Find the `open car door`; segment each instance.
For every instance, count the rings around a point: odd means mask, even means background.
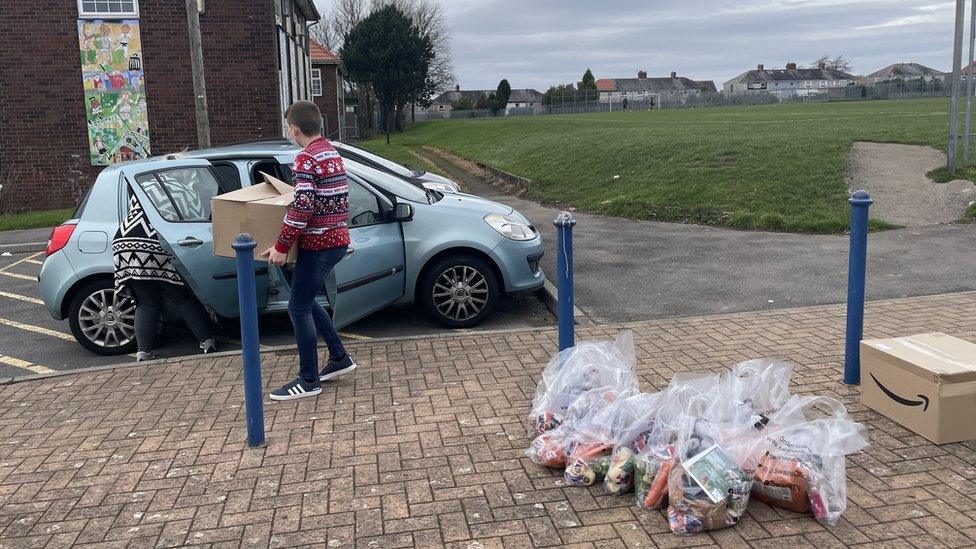
[[[234,259],[214,256],[211,217],[211,198],[231,189],[223,189],[207,160],[183,159],[179,161],[165,164],[137,164],[123,168],[128,188],[139,200],[150,222],[157,232],[161,245],[174,257],[174,265],[184,278],[199,301],[211,312],[221,316],[230,318],[239,316],[236,264]],[[267,303],[268,274],[267,263],[255,261],[255,274],[257,306],[260,312]]]

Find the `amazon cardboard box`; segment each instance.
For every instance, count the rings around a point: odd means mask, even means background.
[[[866,405],[937,444],[976,439],[976,421],[971,421],[976,414],[976,344],[941,333],[929,333],[892,339],[866,340],[861,342],[861,400]]]
[[[255,259],[260,260],[260,254],[275,243],[288,208],[294,199],[293,188],[286,183],[267,174],[262,173],[266,181],[212,198],[213,255],[233,258],[236,254],[232,244],[239,233],[249,233],[256,242]],[[289,253],[289,261],[294,260],[297,254],[297,245]]]

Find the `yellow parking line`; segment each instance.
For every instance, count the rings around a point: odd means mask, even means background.
[[[30,276],[17,273],[12,273],[0,270],[0,275],[8,276],[14,278],[32,281],[36,282],[38,277],[34,276]]]
[[[3,272],[5,274],[10,274],[5,272],[7,270],[22,263],[34,260],[38,256],[45,252],[38,252],[31,255],[16,261],[0,269],[0,272]]]
[[[69,341],[75,341],[75,338],[71,335],[41,327],[23,323],[8,319],[0,318],[0,324],[7,325],[16,328]]]
[[[55,372],[55,370],[23,360],[7,356],[0,355],[0,364],[8,365],[13,367],[27,370],[37,374],[47,374]]]
[[[339,335],[348,339],[357,340],[368,341],[373,339],[372,337],[359,335],[345,332],[339,332]]]
[[[35,304],[43,305],[43,301],[35,298],[14,293],[0,291],[0,297],[7,297],[7,298],[19,300]]]

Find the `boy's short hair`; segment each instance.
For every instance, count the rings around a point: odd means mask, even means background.
[[[300,100],[289,106],[285,113],[286,123],[296,126],[302,134],[309,137],[314,136],[321,135],[322,129],[322,116],[318,107],[312,101],[304,100]]]

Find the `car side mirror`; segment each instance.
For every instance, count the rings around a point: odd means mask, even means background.
[[[398,203],[394,206],[393,219],[396,221],[404,222],[411,221],[414,215],[414,211],[412,205],[405,203]]]

